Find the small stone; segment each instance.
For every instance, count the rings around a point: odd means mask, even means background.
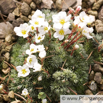
[[[21,10],[20,10],[23,15],[28,16],[30,13],[31,9],[27,3],[23,2],[21,8]]]
[[[51,0],[42,0],[41,8],[44,8],[51,9],[51,7],[53,3],[53,1]]]
[[[89,80],[93,80],[94,78],[94,71],[91,71],[90,75],[89,76]]]
[[[95,81],[99,84],[101,82],[102,78],[102,76],[101,72],[96,72],[94,76],[94,81]]]
[[[10,57],[9,59],[10,55],[9,52],[6,52],[4,56],[5,56],[6,60],[9,61]]]
[[[13,12],[14,15],[16,16],[20,16],[20,8],[17,7]]]
[[[9,67],[6,69],[2,69],[2,71],[5,75],[6,74],[10,72],[10,68]]]
[[[12,48],[12,45],[9,45],[5,47],[5,51],[8,52],[10,52]]]
[[[67,10],[69,8],[67,7],[71,7],[74,6],[77,2],[77,0],[64,0],[63,5],[62,3],[63,7],[62,5],[62,10]]]
[[[93,94],[88,88],[85,92],[85,95],[93,95]]]
[[[61,9],[62,7],[62,0],[56,0],[56,8]]]
[[[91,5],[93,5],[95,2],[95,0],[89,0],[88,4]]]
[[[16,27],[21,26],[19,25],[24,23],[24,20],[20,18],[18,18],[12,22],[13,26]]]
[[[28,17],[29,21],[32,17],[30,14]]]
[[[103,21],[103,6],[102,6],[99,12],[98,18],[102,21]]]
[[[8,95],[10,98],[14,98],[14,92],[12,91],[11,90],[8,94]]]
[[[94,4],[92,8],[94,10],[98,10],[103,3],[103,0],[99,0],[95,3]]]
[[[98,33],[102,33],[103,31],[103,22],[102,21],[97,19],[95,22],[95,26],[96,30]]]
[[[29,20],[26,16],[22,15],[21,14],[21,19],[26,22],[29,22]]]
[[[33,2],[31,2],[30,6],[34,11],[36,8],[36,4]]]
[[[103,78],[100,83],[100,89],[103,90]]]
[[[16,5],[14,1],[12,0],[0,0],[0,9],[2,13],[6,15],[12,12],[16,7]]]
[[[98,16],[98,12],[97,11],[89,10],[88,13],[90,15],[92,15],[96,17]]]
[[[9,13],[8,18],[9,21],[11,21],[15,20],[15,15],[13,13]]]
[[[33,0],[22,0],[28,4],[30,4],[32,1]]]
[[[13,25],[11,23],[7,22],[6,23],[2,22],[1,24],[0,22],[0,38],[5,38],[5,36],[12,33],[13,31]]]
[[[37,3],[35,4],[39,4],[43,1],[41,0],[33,0],[33,2]]]
[[[98,64],[94,64],[93,70],[96,72],[100,72],[101,70],[101,66]]]
[[[7,69],[8,67],[8,66],[4,61],[2,65],[3,69]]]
[[[97,83],[96,85],[95,80],[94,82],[93,80],[89,82],[89,87],[92,91],[96,91],[97,89]]]
[[[31,11],[31,15],[33,15],[35,12],[36,11]]]
[[[10,43],[12,43],[12,34],[8,34],[5,38],[5,42]]]
[[[9,101],[9,99],[8,95],[3,95],[4,102],[5,101]]]

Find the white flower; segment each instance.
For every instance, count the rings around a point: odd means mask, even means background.
[[[34,14],[32,15],[32,19],[40,18],[41,19],[45,19],[45,14],[40,11],[41,10],[36,10]]]
[[[3,88],[3,84],[0,84],[0,90],[4,89]]]
[[[20,27],[15,27],[14,30],[16,33],[16,35],[21,36],[24,38],[28,37],[28,34],[30,30],[30,26],[26,23],[22,24],[20,24]]]
[[[35,41],[36,43],[40,43],[45,37],[45,35],[40,34],[36,34],[35,37]]]
[[[91,25],[91,22],[92,24],[95,20],[95,16],[89,15],[87,20],[87,24],[90,25]]]
[[[34,70],[32,71],[34,72],[41,71],[42,69],[42,65],[38,64],[40,63],[35,63],[33,69],[36,69]]]
[[[40,52],[45,50],[44,45],[37,45],[37,52]]]
[[[30,25],[30,31],[33,32],[35,32],[33,31],[37,29],[35,28],[34,25]]]
[[[37,19],[39,18],[30,20],[31,25],[33,25],[35,27],[41,27],[39,26],[43,25],[44,22],[43,19]]]
[[[62,11],[57,14],[52,16],[54,24],[53,27],[55,29],[61,29],[62,27],[66,29],[70,27],[70,23],[71,15],[67,16],[66,13],[67,12]]]
[[[38,63],[36,56],[35,55],[32,55],[28,56],[27,61],[27,65],[30,67],[28,68],[33,68],[34,65],[37,61]]]
[[[47,103],[47,99],[42,99],[42,103]]]
[[[25,87],[22,91],[22,94],[21,95],[27,96],[29,94],[27,89]]]
[[[16,68],[18,72],[18,77],[23,76],[21,77],[25,77],[29,75],[30,71],[27,65],[27,64],[22,65],[24,66],[17,66]]]
[[[28,49],[26,50],[26,54],[31,55],[32,53],[36,53],[37,51],[37,46],[35,44],[31,44],[30,46],[30,50]]]
[[[42,81],[42,76],[39,76],[38,79],[38,81]]]
[[[93,28],[91,27],[92,28],[84,27],[82,31],[82,34],[88,38],[86,39],[89,39],[94,38],[89,34],[93,32]]]
[[[54,34],[54,38],[58,38],[59,40],[63,40],[65,35],[68,34],[72,33],[71,32],[69,29],[65,29],[61,28],[63,29],[58,30],[58,28]]]
[[[39,32],[43,34],[47,33],[50,29],[50,27],[48,23],[49,22],[44,22],[43,26],[39,28],[38,29]]]
[[[40,58],[44,58],[46,55],[46,51],[44,50],[39,52],[39,56]]]

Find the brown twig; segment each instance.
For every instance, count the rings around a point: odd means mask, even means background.
[[[94,62],[94,63],[98,64],[103,65],[103,63],[93,60]]]
[[[92,51],[87,58],[86,61],[89,59],[93,52],[94,51]]]
[[[68,87],[76,96],[77,94],[77,93],[69,87]]]
[[[43,87],[35,87],[35,89],[43,89]]]
[[[17,70],[15,66],[11,64],[12,67],[17,71]]]
[[[89,70],[88,74],[90,74],[91,70],[91,64]]]
[[[81,55],[82,59],[84,59],[83,55],[80,53],[79,54]]]
[[[9,66],[12,67],[7,61],[3,61]]]
[[[16,93],[13,94],[19,97],[25,101],[26,103],[27,100],[25,98],[20,95]]]
[[[47,94],[46,93],[46,97],[50,100],[48,101],[52,102],[50,98],[49,98]]]

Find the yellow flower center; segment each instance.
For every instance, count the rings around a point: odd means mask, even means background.
[[[31,52],[35,51],[34,50],[33,47],[30,51]]]
[[[65,22],[65,20],[63,19],[61,19],[60,22],[63,26]]]
[[[48,30],[48,27],[44,27],[44,31]]]
[[[24,69],[22,69],[22,74],[26,74],[24,73],[28,72]]]
[[[59,32],[60,35],[64,35],[64,30],[62,28]]]
[[[87,31],[83,30],[83,33],[87,33]]]
[[[30,64],[32,62],[32,58],[30,58],[29,61]]]
[[[38,39],[39,40],[42,38],[39,36]]]
[[[79,20],[82,22],[85,20],[83,17]]]
[[[39,25],[39,21],[38,23],[36,20],[35,25]]]
[[[34,27],[32,26],[31,25],[31,29],[34,30]]]
[[[38,16],[40,18],[44,18],[42,16]]]
[[[26,30],[23,30],[21,31],[24,36],[26,34]]]

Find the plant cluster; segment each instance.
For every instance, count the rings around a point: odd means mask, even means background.
[[[88,72],[89,66],[93,64],[93,60],[95,59],[96,60],[101,61],[101,55],[95,47],[97,47],[94,44],[95,40],[93,38],[93,29],[94,28],[90,27],[91,23],[95,20],[94,16],[90,15],[88,15],[83,11],[79,13],[81,9],[81,7],[77,7],[76,10],[71,9],[68,13],[68,15],[66,12],[62,11],[58,13],[49,11],[50,10],[43,10],[43,12],[39,10],[36,10],[36,11],[32,17],[32,19],[27,23],[22,24],[18,27],[15,27],[14,30],[16,34],[22,38],[19,38],[17,42],[13,47],[13,49],[11,53],[11,62],[15,67],[16,65],[16,70],[12,69],[11,71],[11,75],[12,81],[10,84],[10,90],[15,90],[13,91],[23,95],[28,98],[35,103],[36,101],[44,103],[49,102],[54,102],[59,101],[60,97],[60,95],[67,95],[76,93],[80,94],[84,94],[85,86],[82,85],[86,82],[87,82],[88,78]],[[91,56],[92,57],[89,57],[92,50],[93,52]],[[88,40],[91,39],[93,40]]]

